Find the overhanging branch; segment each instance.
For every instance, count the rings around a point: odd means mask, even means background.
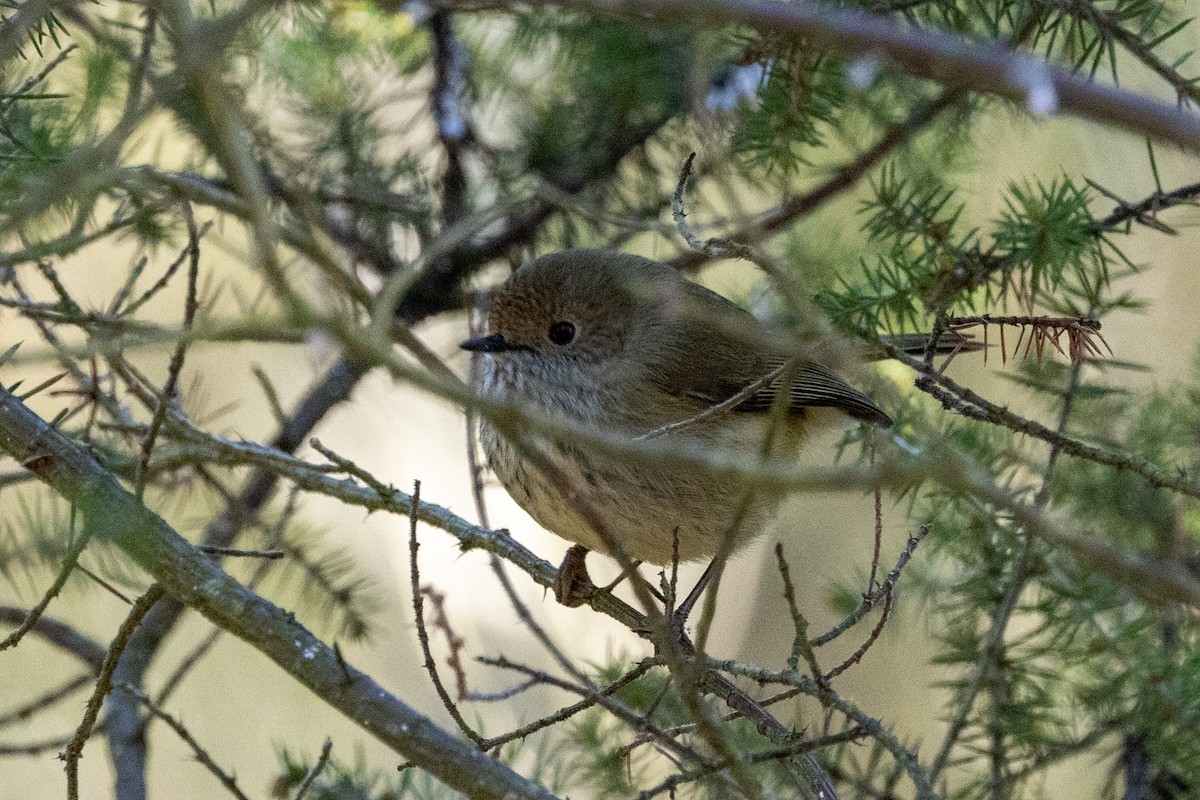
[[[1043,60],[1017,53],[1003,41],[970,39],[949,32],[903,26],[891,18],[799,0],[780,2],[776,0],[530,0],[529,5],[562,7],[580,11],[625,13],[683,20],[691,24],[742,24],[773,35],[788,34],[803,38],[807,46],[835,48],[856,55],[889,61],[907,72],[952,86],[1003,97],[1026,105],[1033,113],[1048,114],[1061,112],[1110,125],[1200,152],[1200,117],[1141,94],[1088,81]],[[468,10],[476,4],[470,1],[442,3],[448,7]]]

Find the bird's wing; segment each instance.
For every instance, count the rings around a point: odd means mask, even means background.
[[[869,397],[846,383],[840,376],[816,362],[801,360],[794,370],[794,376],[785,368],[780,377],[738,406],[736,410],[747,412],[768,412],[781,391],[787,391],[789,409],[798,410],[808,407],[829,407],[838,409],[857,419],[885,427],[891,426],[892,420]],[[768,372],[784,366],[785,359],[769,359],[767,363]]]
[[[652,379],[661,388],[709,407],[730,399],[787,362],[786,356],[762,355],[761,325],[750,314],[726,299],[690,282],[685,282],[686,308],[680,323],[672,327],[669,341],[656,350],[661,355],[651,367]],[[892,420],[864,394],[853,388],[831,370],[815,362],[801,359],[793,370],[784,369],[780,377],[739,404],[735,411],[760,414],[768,411],[781,390],[787,392],[789,409],[795,411],[810,407],[830,407],[838,409],[857,419],[883,426],[891,426]]]

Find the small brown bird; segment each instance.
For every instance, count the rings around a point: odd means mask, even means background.
[[[487,396],[553,414],[632,439],[702,413],[782,368],[780,375],[747,397],[728,413],[713,415],[665,435],[683,447],[762,455],[776,398],[785,411],[767,452],[772,458],[794,455],[808,426],[828,408],[877,426],[889,426],[892,420],[868,398],[822,364],[796,356],[751,315],[723,297],[684,278],[666,265],[641,257],[600,250],[573,250],[540,257],[517,270],[491,300],[488,334],[464,341],[460,347],[484,354],[483,391]],[[633,560],[670,564],[677,541],[680,561],[712,557],[727,535],[738,546],[762,531],[781,499],[777,492],[755,490],[744,510],[748,484],[635,456],[617,458],[599,455],[578,444],[562,440],[553,447],[559,463]],[[573,505],[491,425],[485,422],[480,435],[492,469],[515,500],[543,527],[573,542],[555,590],[561,602],[578,605],[577,590],[590,586],[582,560],[587,550],[606,550],[602,541]]]

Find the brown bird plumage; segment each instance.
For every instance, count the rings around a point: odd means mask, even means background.
[[[633,438],[670,423],[688,419],[738,394],[790,360],[788,348],[747,312],[721,296],[684,278],[664,264],[636,256],[596,250],[575,250],[544,256],[519,268],[492,299],[488,334],[462,343],[463,348],[486,353],[483,389],[487,394]],[[604,458],[566,441],[555,447],[561,467],[570,473],[632,558],[662,564],[670,562],[676,534],[682,561],[712,556],[737,521],[734,542],[741,543],[763,530],[779,498],[758,490],[740,522],[735,517],[749,487],[705,473],[628,458]],[[780,378],[740,403],[731,413],[715,416],[668,436],[685,447],[758,454],[762,449],[770,411],[779,393],[786,391],[787,414],[769,452],[775,458],[793,453],[818,409],[831,408],[872,424],[888,426],[892,420],[867,397],[817,361],[796,359]],[[544,527],[591,550],[603,546],[572,506],[487,423],[481,435],[493,469],[513,497]]]

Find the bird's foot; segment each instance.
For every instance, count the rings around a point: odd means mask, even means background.
[[[563,605],[569,607],[577,607],[585,603],[587,599],[596,589],[589,576],[585,561],[588,550],[580,545],[574,545],[566,552],[553,584],[553,589],[556,600]]]

